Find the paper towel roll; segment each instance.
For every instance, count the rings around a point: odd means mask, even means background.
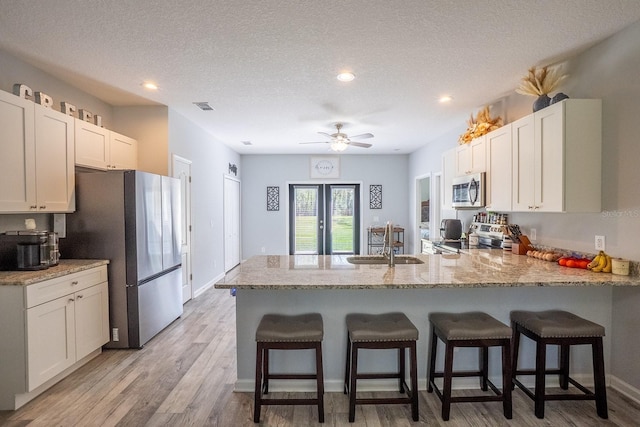
[[[612,261],[612,273],[618,275],[629,275],[629,262],[630,261],[619,258],[613,258]]]

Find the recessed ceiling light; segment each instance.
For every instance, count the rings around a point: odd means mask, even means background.
[[[354,74],[351,72],[345,72],[338,74],[337,77],[338,80],[344,82],[349,82],[355,79],[355,74]]]
[[[145,82],[141,84],[145,89],[152,90],[158,90],[158,86],[155,83],[151,82]]]
[[[453,99],[453,97],[449,95],[444,95],[440,97],[439,100],[440,103],[447,103],[452,101]]]

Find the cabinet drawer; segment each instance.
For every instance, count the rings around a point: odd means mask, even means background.
[[[26,287],[26,302],[27,308],[30,308],[95,285],[107,281],[107,266],[101,266],[84,271],[67,275],[57,278],[33,284]]]

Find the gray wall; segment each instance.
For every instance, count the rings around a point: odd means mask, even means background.
[[[228,163],[238,165],[238,180],[243,178],[243,169],[240,156],[187,119],[169,108],[169,149],[171,153],[192,161],[192,256],[193,290],[196,295],[205,288],[212,285],[215,280],[221,278],[224,272],[223,176],[228,173]]]
[[[530,228],[537,228],[537,239],[535,243],[582,251],[594,252],[594,235],[606,235],[606,251],[613,256],[640,261],[640,174],[639,170],[640,148],[638,141],[638,119],[640,115],[640,86],[638,78],[640,67],[640,23],[636,23],[586,51],[566,63],[569,76],[561,90],[573,98],[599,98],[603,99],[602,213],[585,214],[517,213],[510,215],[510,221],[519,224],[526,234]],[[612,358],[610,373],[640,389],[640,358],[634,356],[640,353],[640,342],[637,326],[640,322],[640,288],[628,289],[613,289],[613,329],[608,332],[608,339],[612,340]],[[446,150],[455,147],[458,135],[465,130],[464,121],[460,128],[433,141],[411,155],[409,178],[409,185],[413,185],[415,176],[441,169],[436,159]],[[508,123],[531,113],[532,98],[513,93],[505,98],[503,103]]]
[[[242,155],[242,258],[247,259],[254,255],[261,254],[261,248],[265,247],[265,254],[287,254],[287,188],[289,183],[324,182],[345,182],[361,184],[363,229],[362,242],[362,253],[366,253],[366,234],[363,230],[374,223],[374,215],[380,224],[390,220],[395,224],[406,228],[408,224],[408,191],[406,185],[407,179],[408,155],[394,155],[382,156],[349,154],[340,156],[340,179],[310,180],[310,155]],[[280,186],[280,211],[266,211],[266,186]],[[369,209],[369,188],[371,184],[382,184],[382,209]]]

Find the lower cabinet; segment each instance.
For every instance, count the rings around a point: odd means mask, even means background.
[[[75,369],[88,360],[82,360],[98,350],[109,341],[109,312],[107,270],[106,265],[24,286],[0,286],[0,320],[5,327],[0,327],[0,358],[3,362],[0,371],[0,410],[17,409],[62,378],[66,370]]]

